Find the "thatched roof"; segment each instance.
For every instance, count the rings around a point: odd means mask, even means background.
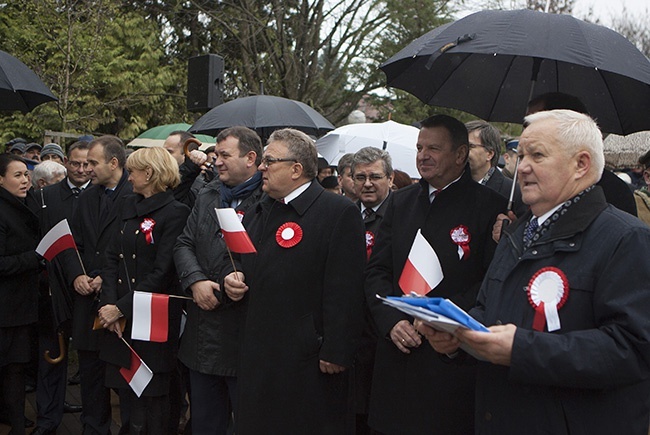
[[[632,134],[626,136],[622,136],[611,134],[604,140],[604,150],[606,166],[612,169],[620,169],[633,167],[638,164],[638,158],[650,149],[650,131],[645,131]]]

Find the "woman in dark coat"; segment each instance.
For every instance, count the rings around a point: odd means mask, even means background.
[[[39,258],[35,251],[39,238],[38,203],[29,191],[30,183],[28,170],[23,159],[15,155],[4,154],[0,156],[0,380],[2,397],[7,408],[12,428],[10,434],[24,434],[25,385],[23,365],[30,360],[29,333],[30,326],[38,320],[38,288],[39,272],[41,268]]]
[[[172,190],[179,182],[178,164],[164,148],[139,149],[129,156],[126,166],[130,174],[129,179],[136,194],[126,200],[121,211],[120,231],[107,255],[107,271],[104,277],[99,315],[102,325],[115,334],[107,334],[100,349],[100,358],[107,362],[106,381],[108,387],[128,389],[132,396],[130,425],[131,433],[163,434],[168,432],[170,413],[170,381],[172,373],[175,369],[181,313],[181,305],[178,300],[170,298],[168,316],[168,338],[166,342],[156,342],[131,339],[133,316],[133,291],[170,294],[178,294],[180,287],[173,261],[173,247],[186,222],[190,209],[174,199]],[[120,338],[122,334],[154,374],[153,378],[138,398],[118,371],[123,367],[130,368],[131,354],[127,346]],[[126,318],[125,329],[121,332],[120,317]]]

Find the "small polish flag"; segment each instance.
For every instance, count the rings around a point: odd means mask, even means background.
[[[132,348],[131,350],[131,364],[130,368],[120,368],[120,373],[130,386],[136,395],[140,397],[147,386],[153,377],[153,373]]]
[[[37,253],[50,261],[61,252],[67,249],[76,249],[76,245],[66,218],[64,219],[51,228],[40,242],[36,249]]]
[[[236,253],[240,253],[244,254],[257,252],[245,229],[233,208],[215,208],[220,227],[226,244],[229,250]]]
[[[134,291],[133,300],[133,317],[131,337],[134,340],[139,340],[155,342],[166,342],[168,338],[168,313],[169,295],[163,294]]]
[[[403,270],[399,280],[399,285],[405,295],[409,295],[413,293],[424,296],[439,284],[444,277],[440,262],[437,255],[434,250],[418,229],[412,246]]]

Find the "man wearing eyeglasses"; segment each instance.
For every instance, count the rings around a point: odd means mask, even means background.
[[[237,435],[266,434],[353,434],[353,416],[348,393],[348,378],[361,330],[363,317],[363,273],[365,258],[363,223],[358,209],[351,201],[323,189],[317,181],[317,153],[312,140],[302,132],[283,128],[271,134],[260,167],[266,196],[245,215],[243,223],[257,250],[256,254],[241,255],[236,273],[231,265],[224,280],[228,302],[237,305],[247,301],[248,307],[240,360],[238,418],[236,431]]]
[[[469,150],[467,129],[460,121],[445,115],[436,115],[422,121],[417,143],[417,167],[422,178],[419,183],[393,192],[382,222],[378,238],[367,268],[365,285],[367,302],[379,333],[370,401],[369,426],[386,435],[453,434],[473,434],[475,367],[459,364],[465,355],[440,356],[428,346],[422,346],[422,339],[413,326],[413,318],[381,303],[375,296],[399,296],[410,293],[410,288],[401,289],[398,283],[418,229],[434,250],[439,260],[444,278],[426,296],[448,298],[466,310],[474,306],[479,286],[491,260],[496,246],[491,237],[492,227],[499,212],[505,211],[507,200],[496,192],[474,181],[467,163]]]
[[[475,120],[465,124],[468,131],[469,145],[469,164],[472,176],[475,181],[488,187],[509,199],[511,193],[513,181],[505,176],[497,169],[497,165],[501,149],[501,135],[498,129],[492,125],[482,120]],[[518,216],[522,215],[527,209],[521,199],[521,192],[518,186],[515,186],[513,201],[514,206],[513,211]]]
[[[359,150],[353,155],[350,168],[356,195],[359,199],[358,203],[365,226],[365,238],[367,258],[369,258],[376,243],[379,229],[390,200],[391,188],[394,176],[392,165],[392,160],[388,152],[375,147],[366,147]],[[372,377],[377,339],[378,335],[369,311],[366,305],[364,312],[364,327],[358,352],[355,357],[355,390],[356,434],[362,434],[372,433],[367,423]]]
[[[45,234],[64,218],[70,221],[76,209],[80,192],[89,185],[89,177],[84,170],[88,149],[88,141],[78,141],[67,147],[67,158],[62,159],[68,174],[62,181],[42,189],[41,232]],[[64,360],[56,364],[49,364],[43,358],[39,358],[36,398],[37,408],[37,422],[33,433],[54,433],[62,420],[64,412],[81,412],[81,406],[65,403],[67,368],[67,352]],[[63,303],[74,291],[66,280],[60,259],[56,258],[47,264],[49,292],[41,292],[40,304],[40,313],[46,317],[39,319],[39,356],[45,351],[59,348],[56,326],[67,340],[71,333],[70,319],[62,325],[55,325],[52,316],[53,310],[64,310]],[[44,152],[52,144],[44,146]]]
[[[257,169],[262,157],[262,143],[256,132],[246,127],[237,126],[221,131],[217,137],[215,165],[219,176],[208,183],[200,192],[183,232],[179,237],[174,249],[174,258],[183,289],[195,300],[187,305],[187,321],[179,349],[179,360],[188,367],[191,390],[190,406],[193,433],[226,434],[232,409],[236,407],[237,373],[240,327],[246,308],[246,304],[229,304],[219,287],[220,274],[227,251],[214,208],[234,208],[240,217],[245,216],[262,195],[261,176]],[[239,418],[235,411],[235,422]]]

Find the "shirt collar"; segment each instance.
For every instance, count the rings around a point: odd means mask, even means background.
[[[537,216],[538,224],[541,226],[543,223],[545,221],[557,210],[564,204],[562,203],[554,207],[550,210],[542,215],[538,217]]]
[[[287,204],[298,197],[299,196],[305,191],[308,189],[312,182],[313,181],[309,181],[295,189],[283,198],[285,204]]]

